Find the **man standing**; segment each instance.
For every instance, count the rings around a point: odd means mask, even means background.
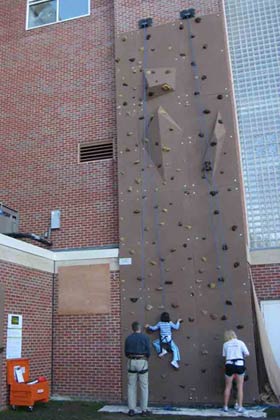
[[[132,327],[133,333],[126,338],[125,345],[125,354],[128,359],[127,368],[128,366],[128,407],[129,409],[128,416],[134,416],[137,402],[137,380],[139,380],[140,392],[140,405],[142,412],[142,416],[146,416],[152,413],[147,409],[148,405],[148,359],[150,355],[150,345],[149,338],[145,335],[141,333],[141,326],[139,322],[133,322]]]

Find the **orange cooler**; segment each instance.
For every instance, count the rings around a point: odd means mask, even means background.
[[[21,359],[7,359],[7,381],[10,386],[10,406],[14,409],[18,406],[27,406],[31,412],[33,407],[36,402],[43,402],[45,403],[49,401],[49,393],[50,395],[49,385],[48,381],[40,382],[33,384],[28,384],[30,370],[29,359],[19,358]],[[21,383],[17,381],[15,372],[17,368],[22,368],[22,373],[24,381]]]

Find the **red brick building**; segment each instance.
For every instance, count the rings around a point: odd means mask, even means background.
[[[9,313],[23,314],[23,331],[22,356],[30,358],[33,378],[42,373],[52,380],[52,394],[112,401],[122,401],[120,356],[122,351],[120,321],[120,280],[118,274],[118,249],[119,243],[118,220],[117,144],[114,41],[116,35],[138,29],[139,18],[152,17],[154,26],[177,20],[181,10],[194,6],[197,15],[224,14],[222,0],[192,1],[90,0],[90,13],[75,19],[61,19],[29,28],[26,19],[32,5],[23,0],[11,0],[0,5],[1,74],[0,175],[0,202],[18,211],[20,219],[19,231],[42,235],[49,230],[51,211],[59,209],[61,213],[60,228],[51,231],[52,247],[48,250],[0,235],[0,249],[1,285],[5,291],[3,338],[4,353],[0,356],[2,369],[0,406],[7,405],[7,389],[5,381],[5,356],[7,317]],[[110,314],[60,315],[57,310],[58,300],[57,272],[61,266],[92,265],[97,264],[110,264],[111,279]],[[280,250],[248,252],[248,253],[248,260],[252,267],[253,280],[260,300],[280,300]],[[83,162],[87,146],[93,147],[113,144],[110,158]]]

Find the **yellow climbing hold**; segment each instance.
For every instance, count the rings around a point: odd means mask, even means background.
[[[171,148],[166,146],[163,146],[162,149],[163,152],[167,152],[171,151]]]

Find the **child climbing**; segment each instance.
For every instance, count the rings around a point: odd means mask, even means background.
[[[153,345],[159,357],[163,357],[167,354],[167,350],[163,346],[164,344],[168,345],[173,354],[173,358],[171,364],[174,368],[179,369],[180,354],[179,349],[172,338],[172,329],[177,330],[180,328],[180,324],[182,321],[182,319],[178,319],[176,323],[170,322],[170,316],[168,312],[163,312],[160,317],[160,322],[153,326],[149,325],[146,325],[146,328],[151,331],[160,330],[160,338],[154,341],[153,340]]]

